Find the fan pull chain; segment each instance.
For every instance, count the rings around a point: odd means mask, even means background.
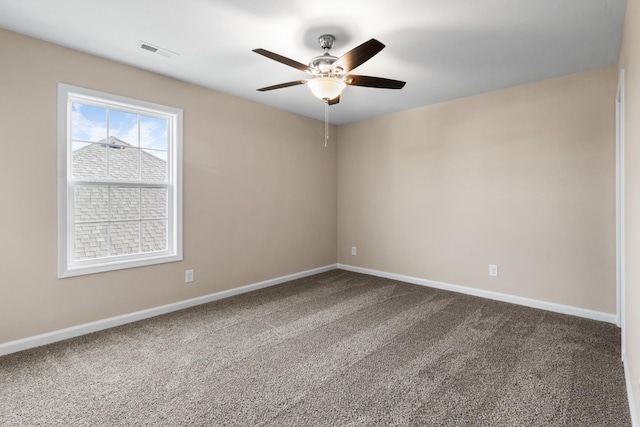
[[[327,142],[329,138],[329,107],[328,100],[326,99],[324,100],[325,106],[325,149],[327,146]]]

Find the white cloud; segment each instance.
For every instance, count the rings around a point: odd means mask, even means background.
[[[145,148],[150,148],[163,150],[167,150],[167,127],[166,120],[147,117],[142,117],[140,123],[140,136],[141,146]]]
[[[107,135],[106,122],[106,115],[104,119],[100,120],[97,116],[92,119],[88,118],[84,112],[88,109],[97,110],[97,107],[88,107],[84,105],[76,103],[73,103],[72,118],[72,138],[78,140],[90,141],[95,142],[105,139]]]

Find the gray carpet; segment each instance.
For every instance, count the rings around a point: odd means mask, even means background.
[[[134,425],[199,426],[378,426],[631,426],[620,354],[620,331],[613,325],[334,269],[326,273],[185,310],[0,358],[0,423],[4,426],[130,426]]]

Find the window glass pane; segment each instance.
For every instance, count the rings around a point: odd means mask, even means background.
[[[76,186],[74,189],[74,210],[75,222],[100,221],[106,221],[108,218],[108,186]]]
[[[140,252],[140,222],[133,222],[111,223],[110,226],[110,254],[114,255],[131,254]]]
[[[110,143],[120,145],[127,144],[136,147],[138,146],[138,116],[137,114],[125,112],[117,110],[109,110],[109,131]]]
[[[167,249],[167,220],[160,220],[158,221],[142,221],[142,251],[146,252],[163,251]]]
[[[167,169],[166,152],[151,150],[141,150],[141,170],[142,180],[146,182],[167,182]]]
[[[143,148],[149,148],[168,151],[168,120],[146,116],[140,116],[140,146]]]
[[[163,218],[167,218],[167,189],[163,188],[141,188],[142,219]]]
[[[97,179],[106,178],[107,174],[107,150],[105,145],[101,144],[91,144],[74,142],[72,145],[72,164],[71,169],[73,178],[78,179]]]
[[[100,224],[79,224],[75,226],[74,245],[75,254],[74,255],[76,261],[86,259],[105,257],[108,255],[107,244],[108,226],[105,222]]]
[[[136,187],[124,187],[112,186],[110,190],[111,203],[110,214],[110,220],[118,220],[139,219],[140,215],[140,188]]]
[[[139,180],[139,149],[135,148],[121,146],[111,146],[107,151],[109,159],[109,178],[115,179],[134,180]]]
[[[107,137],[107,109],[103,107],[99,107],[77,103],[72,103],[71,132],[71,139],[78,140],[96,142],[105,141]]]

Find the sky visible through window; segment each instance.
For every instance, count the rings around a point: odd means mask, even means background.
[[[123,111],[74,102],[72,106],[72,122],[71,131],[73,141],[99,142],[104,141],[109,137],[114,137],[135,147],[143,148],[148,153],[167,161],[167,140],[168,123],[166,119],[149,116]],[[87,144],[75,142],[73,146],[74,151],[87,145]]]

